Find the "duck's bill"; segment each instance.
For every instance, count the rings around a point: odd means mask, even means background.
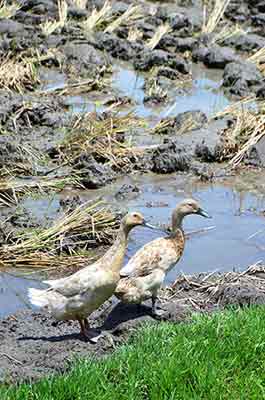
[[[159,231],[164,233],[167,232],[163,229],[157,226],[155,226],[146,222],[145,221],[143,225],[148,228],[150,229]]]
[[[198,214],[206,218],[211,218],[213,217],[209,215],[205,210],[201,209],[199,209],[197,213]]]

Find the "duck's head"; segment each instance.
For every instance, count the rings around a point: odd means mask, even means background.
[[[154,226],[153,226],[146,221],[143,215],[139,212],[132,212],[125,215],[125,216],[122,220],[122,226],[128,230],[130,230],[135,227],[138,226],[143,226],[147,227],[151,229],[160,229]]]
[[[196,214],[202,216],[206,218],[211,218],[211,216],[204,210],[202,208],[198,202],[196,200],[192,199],[186,199],[183,201],[176,207],[175,212],[177,214],[182,216],[183,217],[192,214]]]

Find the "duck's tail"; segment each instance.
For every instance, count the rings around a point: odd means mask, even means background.
[[[41,290],[33,288],[29,288],[28,292],[28,296],[30,301],[33,305],[41,308],[46,307],[49,305],[49,301],[45,292],[46,292],[45,290]]]

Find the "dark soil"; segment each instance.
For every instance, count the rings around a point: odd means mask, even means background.
[[[136,305],[125,305],[117,302],[115,298],[104,305],[90,316],[91,332],[92,336],[97,335],[100,330],[103,335],[95,345],[83,339],[79,333],[79,325],[75,322],[58,322],[44,314],[28,311],[11,316],[0,321],[0,355],[1,359],[0,382],[13,382],[35,379],[68,369],[74,359],[82,357],[99,357],[112,352],[117,345],[125,342],[132,332],[144,323],[157,323],[161,320],[166,320],[175,323],[190,319],[192,312],[203,313],[208,313],[219,310],[228,305],[245,306],[265,303],[265,267],[256,265],[241,273],[228,273],[224,275],[202,274],[192,277],[180,276],[172,286],[162,291],[159,306],[163,313],[160,317],[154,319],[151,314],[150,304]]]

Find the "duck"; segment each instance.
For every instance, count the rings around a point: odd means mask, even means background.
[[[199,215],[206,218],[212,218],[207,212],[201,208],[200,204],[195,199],[185,199],[177,205],[172,214],[172,220],[171,229],[167,236],[158,238],[146,244],[136,252],[136,253],[129,261],[126,266],[121,269],[120,274],[120,280],[115,290],[115,295],[122,303],[131,303],[141,305],[142,302],[151,299],[152,301],[152,314],[155,316],[160,315],[156,308],[158,292],[164,281],[166,274],[176,265],[183,255],[185,244],[185,236],[183,228],[183,219],[189,215]]]
[[[157,228],[147,223],[142,214],[138,212],[130,212],[121,221],[120,227],[116,238],[113,244],[103,256],[93,264],[89,265],[67,277],[59,279],[42,281],[50,287],[47,289],[43,289],[29,288],[28,295],[31,304],[49,313],[57,320],[77,320],[80,325],[80,334],[90,340],[89,334],[90,326],[89,328],[88,316],[112,296],[120,278],[119,273],[124,261],[129,234],[132,229],[138,226],[144,226],[153,229]]]

